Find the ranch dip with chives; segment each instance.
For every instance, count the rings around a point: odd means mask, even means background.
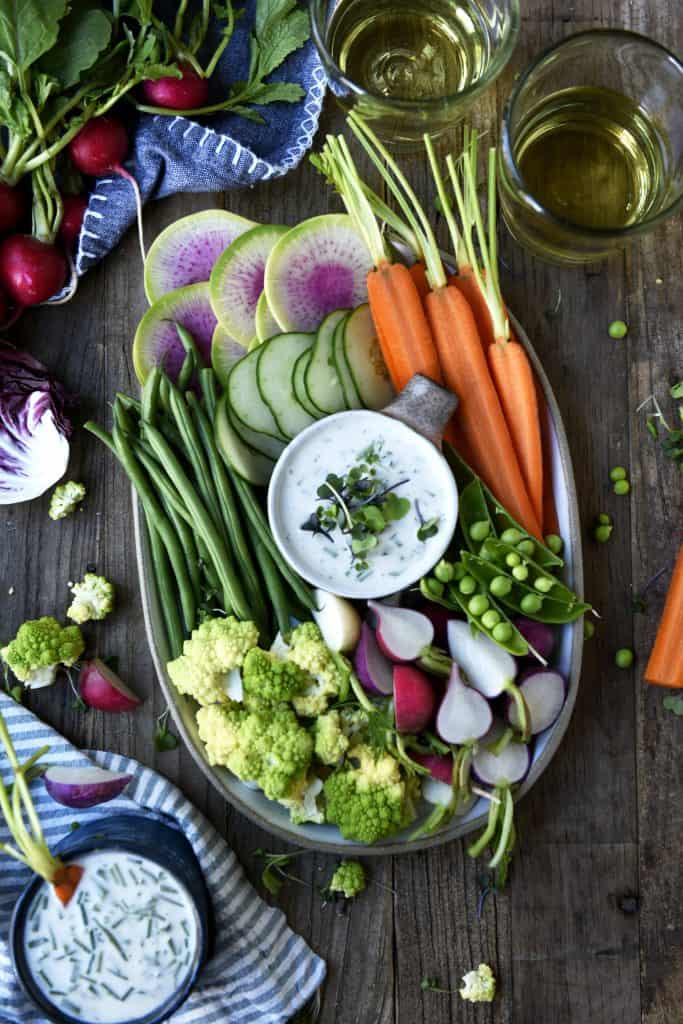
[[[28,909],[24,937],[24,950],[29,971],[45,998],[59,1010],[75,1018],[105,1024],[121,1024],[144,1016],[162,1007],[185,984],[195,968],[199,943],[199,930],[195,907],[183,885],[155,861],[121,850],[103,850],[81,854],[76,861],[85,871],[69,904],[64,908],[47,883],[39,887]]]

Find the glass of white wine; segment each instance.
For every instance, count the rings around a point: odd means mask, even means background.
[[[333,92],[344,108],[355,109],[371,122],[374,130],[388,142],[400,145],[420,143],[425,131],[437,138],[460,120],[471,103],[491,84],[510,60],[520,25],[519,0],[331,0],[309,0],[312,34]]]
[[[499,160],[499,182],[502,211],[511,234],[521,243],[549,261],[578,264],[604,258],[636,236],[650,230],[683,206],[683,63],[655,41],[628,31],[603,29],[585,32],[569,37],[542,53],[518,78],[504,112]]]

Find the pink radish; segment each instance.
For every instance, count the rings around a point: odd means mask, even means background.
[[[546,663],[551,657],[556,643],[556,631],[550,626],[525,617],[516,617],[513,623],[527,642],[541,658]]]
[[[436,720],[436,729],[441,738],[447,742],[459,745],[470,744],[481,737],[490,729],[493,719],[491,709],[487,701],[478,691],[464,683],[458,665],[454,663],[445,693],[440,704]]]
[[[488,733],[480,740],[472,760],[472,775],[484,785],[497,786],[511,785],[522,781],[527,775],[531,762],[531,754],[528,745],[511,739],[500,753],[496,753],[491,749],[502,736],[505,728],[501,722],[495,721]]]
[[[12,235],[4,240],[0,246],[0,282],[15,305],[19,310],[25,307],[33,306],[46,301],[63,287],[68,274],[68,268],[63,253],[55,246],[28,235]]]
[[[87,196],[77,195],[63,196],[63,214],[58,234],[59,239],[68,251],[72,251],[75,247],[79,237],[84,217],[88,204]]]
[[[122,712],[134,710],[142,703],[140,698],[124,684],[122,680],[98,658],[82,662],[79,681],[79,691],[84,702],[90,706],[106,712]]]
[[[0,234],[5,234],[15,230],[20,224],[28,209],[26,195],[21,188],[0,182]]]
[[[396,726],[399,733],[418,734],[431,723],[436,709],[437,697],[433,686],[428,677],[420,670],[410,665],[394,665],[393,675],[394,703]]]
[[[531,734],[536,735],[548,728],[556,721],[564,705],[566,693],[566,684],[564,678],[556,671],[537,669],[530,669],[520,677],[519,689],[524,699],[529,717]],[[510,724],[519,729],[519,718],[517,704],[508,697],[507,717]]]
[[[179,63],[178,67],[181,72],[181,78],[166,77],[155,80],[147,80],[142,83],[142,92],[144,98],[149,104],[165,108],[183,111],[204,106],[208,98],[209,86],[208,79],[200,76],[192,67],[185,63]]]
[[[98,117],[88,121],[69,144],[69,153],[74,166],[83,174],[96,177],[109,173],[117,174],[129,182],[134,192],[137,214],[139,242],[143,260],[145,260],[145,251],[142,222],[142,207],[139,186],[133,175],[124,168],[122,162],[129,150],[129,142],[127,133],[120,121],[107,117]]]
[[[55,801],[65,806],[76,809],[87,808],[112,800],[121,794],[133,777],[129,774],[113,772],[96,766],[75,767],[49,766],[43,776],[43,780],[48,793]]]
[[[420,612],[373,601],[369,601],[368,606],[376,615],[376,638],[381,650],[394,662],[409,662],[417,660],[424,649],[432,644],[434,636],[434,626],[428,617]]]
[[[411,750],[410,755],[413,760],[429,770],[431,777],[452,786],[453,766],[453,759],[451,755],[424,754],[417,752]]]
[[[394,683],[391,663],[380,650],[377,643],[374,630],[366,623],[362,623],[360,640],[354,655],[354,668],[361,683],[366,690],[371,693],[385,696],[392,693]]]

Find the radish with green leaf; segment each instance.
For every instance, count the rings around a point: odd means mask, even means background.
[[[204,106],[208,99],[209,85],[207,78],[197,73],[195,69],[186,62],[179,62],[177,68],[179,73],[178,77],[165,77],[147,80],[142,83],[142,95],[147,103],[164,108],[185,111]]]
[[[530,669],[520,677],[519,690],[524,699],[529,718],[530,735],[537,735],[555,723],[564,705],[566,694],[566,684],[564,678],[557,671],[538,669]],[[519,716],[517,703],[508,697],[507,717],[510,725],[517,729],[520,728]]]
[[[25,193],[20,186],[14,186],[0,181],[0,234],[5,234],[17,229],[28,212],[28,205]]]

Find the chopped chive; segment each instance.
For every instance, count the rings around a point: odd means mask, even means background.
[[[108,940],[114,947],[122,958],[126,961],[129,960],[123,948],[111,931],[100,922],[96,920],[95,922]]]
[[[84,906],[82,902],[78,904],[81,915],[82,916],[83,924],[87,927],[89,923],[88,916]]]
[[[89,953],[90,949],[82,942],[77,938],[75,936],[73,940],[76,945],[77,945],[87,953]]]
[[[52,983],[50,979],[47,975],[43,970],[39,970],[38,973],[48,987],[51,986]]]

